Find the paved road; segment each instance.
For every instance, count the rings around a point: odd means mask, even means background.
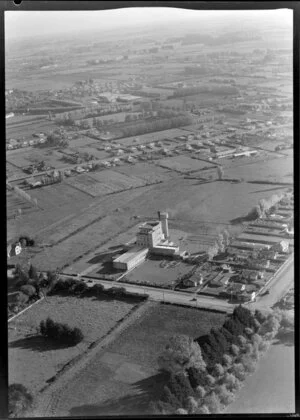
[[[271,308],[285,293],[289,288],[293,286],[294,282],[294,255],[292,255],[285,265],[280,268],[275,275],[269,284],[266,289],[271,291],[268,295],[258,297],[257,301],[252,303],[248,304],[249,308],[254,310],[257,309],[264,309]]]
[[[234,310],[235,305],[228,303],[227,301],[207,296],[197,296],[196,299],[194,294],[177,291],[162,289],[147,286],[140,286],[128,283],[121,283],[116,281],[100,280],[84,276],[79,277],[87,283],[90,287],[94,284],[102,284],[105,288],[116,287],[120,287],[124,288],[129,292],[148,295],[152,300],[180,304],[188,306],[220,311],[230,313]],[[78,280],[78,277],[70,274],[59,273],[65,277],[72,277]]]
[[[78,278],[76,275],[60,273],[62,275],[66,277],[72,277],[76,279],[80,278],[91,286],[94,284],[98,283],[102,284],[105,288],[114,287],[122,287],[126,289],[126,291],[141,294],[148,294],[151,300],[180,304],[188,306],[220,311],[228,313],[232,313],[235,305],[225,300],[220,299],[208,296],[194,294],[146,286],[141,286],[129,283],[122,283],[115,281],[102,280],[83,275]],[[270,289],[270,294],[264,296],[258,297],[256,302],[246,304],[251,310],[260,309],[268,309],[272,307],[292,285],[294,280],[294,276],[293,272],[294,268],[294,259],[293,256],[280,269],[273,278],[267,288]]]

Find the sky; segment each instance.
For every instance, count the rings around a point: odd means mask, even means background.
[[[241,18],[247,18],[252,17],[261,21],[265,20],[280,24],[285,23],[292,24],[293,11],[286,9],[273,10],[227,11],[214,10],[212,11],[198,11],[175,8],[149,7],[134,7],[111,10],[91,11],[5,11],[5,34],[6,38],[20,38],[44,35],[59,34],[77,33],[103,29],[108,30],[120,27],[134,27],[137,23],[141,26],[184,21],[189,22],[198,19],[204,21],[208,19],[223,18],[229,21],[234,21],[239,22]]]

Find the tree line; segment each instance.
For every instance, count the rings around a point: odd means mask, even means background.
[[[159,368],[168,376],[158,401],[152,401],[150,405],[152,412],[156,414],[203,414],[218,413],[234,400],[235,394],[240,388],[247,375],[255,371],[257,361],[268,348],[278,333],[288,333],[294,329],[294,319],[287,311],[275,310],[266,315],[256,310],[254,314],[249,310],[241,305],[236,307],[231,317],[226,320],[221,328],[212,328],[210,333],[195,340],[185,335],[178,335],[171,337],[163,352],[158,359]]]
[[[175,128],[182,126],[188,125],[192,123],[192,117],[183,115],[177,115],[179,116],[169,118],[165,118],[157,119],[153,121],[146,121],[140,122],[121,128],[122,133],[124,137],[129,137],[142,134],[159,131]]]

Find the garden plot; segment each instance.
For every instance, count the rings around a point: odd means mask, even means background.
[[[159,161],[158,164],[164,167],[180,172],[184,172],[195,171],[203,169],[209,167],[213,168],[213,166],[215,166],[208,162],[197,159],[193,159],[189,157],[181,155],[180,156],[176,156],[171,158],[164,159]]]
[[[37,392],[67,363],[87,349],[89,345],[102,337],[133,308],[134,303],[109,299],[83,298],[63,296],[48,296],[42,301],[32,307],[9,324],[9,383],[22,383],[33,394]],[[52,343],[39,336],[36,331],[41,321],[49,316],[56,322],[66,323],[72,328],[77,327],[81,329],[84,335],[84,340],[74,347],[68,347]]]

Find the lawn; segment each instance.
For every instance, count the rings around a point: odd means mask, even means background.
[[[99,352],[83,370],[76,375],[60,393],[60,398],[55,412],[55,416],[77,416],[84,417],[90,415],[120,415],[147,414],[149,402],[161,388],[164,378],[158,372],[157,358],[165,346],[169,337],[175,334],[187,334],[195,338],[200,335],[208,333],[212,326],[218,327],[224,323],[224,315],[189,308],[189,309],[176,306],[151,303],[146,313],[134,323],[125,330],[104,350]]]
[[[54,296],[45,298],[9,324],[9,353],[9,383],[23,383],[33,394],[46,385],[47,381],[53,376],[67,363],[82,352],[86,350],[89,345],[102,337],[121,319],[130,311],[134,304],[129,302],[114,300],[99,300],[95,298],[84,298]],[[66,323],[72,327],[79,327],[84,335],[84,340],[76,346],[67,348],[49,342],[35,334],[41,320],[46,319],[49,315],[54,321]]]
[[[178,261],[176,266],[168,266],[164,267],[161,265],[165,262],[170,262],[163,259],[162,257],[158,259],[148,259],[142,264],[126,275],[126,281],[134,283],[142,283],[146,282],[150,285],[157,286],[166,286],[175,285],[178,278],[192,270],[193,266],[186,264],[182,262]]]

